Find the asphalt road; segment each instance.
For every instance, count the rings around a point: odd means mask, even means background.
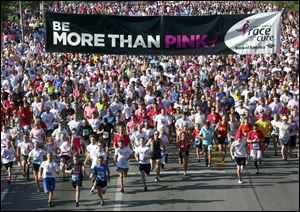
[[[250,161],[243,175],[243,184],[238,184],[235,178],[235,166],[228,156],[224,165],[219,162],[218,153],[214,153],[214,161],[211,168],[206,168],[203,160],[199,163],[195,158],[194,148],[190,155],[190,164],[188,176],[183,176],[182,169],[176,162],[176,155],[174,146],[169,156],[169,162],[161,174],[161,182],[154,182],[155,175],[154,171],[147,179],[148,187],[148,191],[144,192],[136,161],[132,160],[128,176],[125,181],[125,194],[119,192],[120,188],[118,184],[118,175],[114,166],[110,165],[112,176],[106,195],[104,197],[105,205],[100,207],[98,195],[89,195],[90,182],[86,179],[83,183],[83,186],[81,194],[80,207],[76,208],[74,204],[75,194],[70,182],[62,182],[62,178],[58,176],[54,198],[54,208],[47,208],[47,195],[44,193],[37,193],[32,176],[29,182],[21,174],[17,174],[16,179],[9,188],[6,182],[5,168],[2,168],[1,175],[1,211],[42,210],[118,210],[131,211],[140,210],[144,211],[161,210],[172,210],[197,211],[201,210],[236,211],[244,210],[263,211],[299,211],[299,158],[292,158],[287,161],[282,161],[280,156],[274,157],[272,147],[266,152],[267,158],[265,158],[261,167],[261,173],[256,176],[254,165]],[[14,166],[15,173],[18,173],[19,166]]]

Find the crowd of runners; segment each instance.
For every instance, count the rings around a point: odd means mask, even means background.
[[[38,193],[42,181],[45,192],[49,194],[48,205],[53,206],[52,200],[57,172],[65,182],[70,177],[73,186],[76,190],[75,203],[78,208],[83,178],[86,174],[91,181],[91,192],[97,189],[101,205],[104,204],[103,196],[110,179],[110,170],[115,165],[119,173],[120,193],[125,191],[124,181],[129,169],[129,160],[138,160],[144,191],[147,191],[146,177],[152,171],[156,171],[155,182],[160,182],[160,172],[168,162],[170,144],[177,147],[178,164],[182,166],[184,176],[188,174],[189,154],[195,151],[198,163],[204,163],[208,168],[212,166],[212,150],[219,151],[224,161],[228,155],[236,162],[238,183],[242,183],[241,171],[252,160],[257,172],[269,146],[273,146],[274,152],[267,157],[277,157],[286,160],[299,154],[299,63],[299,17],[291,12],[284,10],[282,14],[281,43],[280,53],[267,55],[157,56],[93,55],[69,53],[45,53],[45,30],[40,12],[34,12],[26,9],[23,14],[24,24],[24,38],[22,42],[19,22],[12,17],[3,23],[1,62],[1,165],[7,169],[7,183],[12,183],[13,165],[21,165],[24,177],[29,179],[32,170]],[[282,9],[271,5],[258,5],[252,1],[242,2],[164,2],[67,3],[46,3],[45,10],[57,12],[122,15],[138,16],[149,15],[189,15],[238,14],[277,11]]]

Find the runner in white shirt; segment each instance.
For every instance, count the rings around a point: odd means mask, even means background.
[[[129,120],[130,117],[132,112],[136,112],[134,111],[136,110],[134,105],[132,105],[131,100],[127,99],[126,102],[124,109],[122,111],[123,118],[124,116],[126,120]]]
[[[68,132],[66,128],[63,127],[63,123],[61,121],[58,125],[58,128],[53,131],[52,135],[55,139],[56,142],[60,140],[61,136],[61,134],[65,134],[67,136],[65,137],[70,137]]]
[[[169,135],[169,130],[171,123],[172,123],[170,117],[166,114],[166,110],[165,108],[161,110],[161,114],[157,115],[154,119],[155,128],[159,131],[162,129]]]
[[[98,161],[99,156],[102,156],[105,163],[106,164],[107,159],[107,155],[104,149],[103,144],[101,141],[98,141],[98,144],[92,144],[92,143],[89,145],[88,146],[90,150],[89,150],[84,162],[85,167],[88,160],[91,160],[90,173],[90,177],[89,177],[92,183],[92,186],[90,190],[90,194],[93,194],[96,186],[96,180],[93,176],[94,170],[94,168]],[[93,142],[95,141],[94,137],[92,137]]]
[[[183,112],[182,117],[177,120],[175,124],[176,129],[176,133],[180,132],[183,128],[184,123],[187,123],[189,129],[193,129],[194,126],[190,119],[187,116],[187,112]]]
[[[291,128],[290,124],[287,123],[287,116],[283,115],[285,116],[282,116],[282,121],[281,123],[277,125],[279,129],[279,140],[282,147],[281,150],[282,158],[283,160],[287,160],[287,150],[289,145],[290,139],[290,130]]]
[[[242,140],[242,135],[238,130],[237,133],[236,139],[231,145],[230,149],[230,153],[232,158],[235,162],[237,166],[237,171],[238,183],[241,184],[242,182],[241,171],[243,171],[246,164],[247,156],[248,156],[247,149],[247,142]]]
[[[139,125],[138,124],[137,131],[134,132],[130,137],[130,138],[132,142],[133,151],[135,151],[135,147],[136,149],[140,144],[140,138],[142,138],[146,139],[146,135],[145,132],[142,131],[142,127],[143,126]]]
[[[60,166],[61,169],[63,174],[63,181],[66,181],[65,173],[65,169],[69,160],[71,159],[71,153],[72,147],[70,141],[69,143],[69,138],[68,138],[63,134],[61,134],[61,138],[62,144],[60,146],[58,151],[60,154],[61,161]]]
[[[277,146],[279,143],[279,127],[281,123],[280,119],[279,114],[274,114],[274,118],[271,122],[271,123],[273,127],[273,131],[272,129],[271,135],[273,142],[273,144],[275,152],[275,156],[277,156]]]
[[[9,185],[12,181],[12,171],[13,163],[15,159],[17,156],[13,147],[12,141],[9,141],[7,144],[7,148],[3,148],[1,151],[1,156],[3,165],[5,166],[8,174],[7,181],[7,182]]]
[[[87,120],[89,121],[88,122],[92,128],[94,133],[96,133],[96,132],[99,127],[99,126],[101,123],[100,119],[97,117],[97,113],[95,112],[92,113],[92,118]]]
[[[148,122],[145,122],[144,124],[144,128],[141,130],[145,133],[146,137],[145,139],[146,141],[149,140],[152,136],[153,138],[154,132],[153,128],[152,127],[151,129]]]
[[[47,160],[42,162],[42,163],[39,169],[39,180],[43,179],[44,192],[48,194],[48,207],[54,207],[52,203],[55,187],[55,175],[54,173],[58,174],[59,168],[55,161],[53,161],[53,157],[51,152],[48,152],[46,156],[47,158]]]
[[[23,171],[23,177],[27,176],[27,179],[29,179],[29,168],[28,161],[29,153],[33,148],[33,146],[30,140],[29,139],[29,134],[25,134],[23,138],[24,140],[18,144],[18,148],[20,148],[20,154],[22,155],[18,155],[19,159],[21,156]]]
[[[134,152],[128,147],[124,147],[124,142],[120,139],[119,138],[118,145],[120,147],[115,150],[114,165],[116,164],[117,166],[117,171],[119,172],[121,189],[120,192],[124,193],[124,179],[127,175],[129,168],[129,159],[130,155]]]
[[[54,114],[50,112],[50,106],[49,108],[47,105],[46,110],[43,114],[42,112],[41,118],[45,124],[46,124],[47,128],[46,134],[49,135],[51,135],[54,130],[54,124],[55,118]]]
[[[149,176],[151,170],[151,166],[150,162],[151,154],[150,148],[145,145],[145,140],[142,136],[140,139],[140,145],[135,150],[135,157],[136,159],[139,163],[139,170],[141,174],[141,178],[144,185],[144,191],[147,191],[146,179],[146,175]]]
[[[6,148],[7,148],[7,142],[9,137],[11,137],[11,133],[8,129],[7,125],[4,124],[2,127],[1,136],[1,149]]]
[[[38,176],[38,172],[41,164],[46,153],[43,149],[39,148],[39,142],[35,142],[34,145],[34,149],[29,152],[28,156],[28,164],[30,164],[32,158],[32,165],[34,177],[37,188],[37,192],[40,192],[40,188]]]

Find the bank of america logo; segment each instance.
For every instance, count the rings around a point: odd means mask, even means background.
[[[266,45],[267,47],[272,48],[276,45],[273,44],[270,44]]]
[[[242,32],[242,36],[244,36],[246,34],[247,30],[249,27],[250,25],[248,20],[243,26],[242,28],[236,30],[236,31],[241,32]]]

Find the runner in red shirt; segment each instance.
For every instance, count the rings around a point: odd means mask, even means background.
[[[222,154],[222,159],[223,163],[225,161],[226,153],[226,140],[228,136],[228,123],[226,121],[226,117],[223,117],[221,122],[220,122],[216,125],[215,130],[217,137],[218,144]]]
[[[120,127],[120,133],[116,134],[116,135],[113,140],[114,144],[114,148],[116,149],[120,146],[118,146],[118,142],[120,139],[123,143],[124,141],[124,146],[126,146],[130,145],[130,140],[128,135],[126,134],[125,133],[125,128],[122,124]]]
[[[257,162],[257,160],[261,161],[262,155],[263,145],[264,137],[263,133],[259,129],[257,124],[254,124],[253,130],[249,132],[248,136],[247,141],[250,145],[250,155],[253,159],[254,160],[254,164],[257,170],[256,174],[260,173],[259,172],[259,168]]]

